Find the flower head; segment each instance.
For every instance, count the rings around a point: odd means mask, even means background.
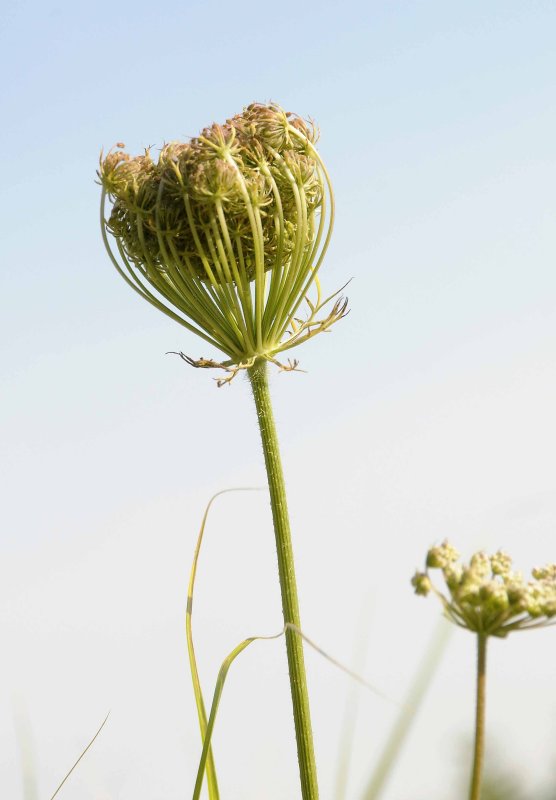
[[[322,302],[317,274],[330,241],[334,214],[333,194],[328,174],[315,147],[317,132],[315,126],[273,104],[252,104],[222,125],[214,124],[189,141],[166,143],[155,163],[149,150],[132,158],[120,144],[101,159],[98,175],[103,188],[101,217],[105,245],[119,273],[142,297],[225,353],[227,365],[246,366],[259,356],[269,359],[327,329],[346,312],[346,302],[338,299],[325,319],[317,318],[318,313],[333,296]],[[309,315],[303,320],[298,318],[299,308],[306,301]],[[313,300],[308,297],[309,289],[316,291]],[[105,209],[107,200],[112,204],[107,215]]]
[[[472,556],[468,564],[458,563],[459,555],[447,540],[440,545],[433,547],[428,551],[426,559],[426,570],[415,574],[412,581],[416,594],[425,595],[432,591],[440,598],[448,618],[458,625],[474,632],[504,638],[510,631],[531,628],[556,622],[556,563],[532,570],[532,580],[525,581],[521,573],[512,570],[512,558],[501,550],[490,556],[481,550]],[[428,569],[439,569],[442,573],[448,591],[445,595],[435,588],[428,573]]]

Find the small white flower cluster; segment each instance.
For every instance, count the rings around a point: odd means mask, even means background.
[[[461,563],[459,554],[447,540],[440,545],[433,547],[427,553],[425,572],[415,572],[412,581],[416,594],[426,596],[432,591],[438,596],[442,603],[447,617],[456,624],[473,632],[500,637],[504,637],[512,630],[532,628],[556,622],[556,563],[532,570],[532,579],[526,582],[521,573],[512,570],[512,558],[501,550],[491,556],[482,551],[475,553],[467,566]],[[428,574],[428,569],[441,569],[448,591],[448,598],[435,588]]]

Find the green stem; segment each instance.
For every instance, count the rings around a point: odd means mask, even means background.
[[[301,628],[300,621],[293,553],[283,473],[276,430],[269,391],[266,360],[258,359],[248,371],[253,393],[260,429],[269,487],[277,551],[284,623],[291,623],[297,628]],[[302,640],[294,631],[288,628],[285,634],[296,737],[302,796],[303,800],[318,800],[318,789],[307,685],[304,661]]]
[[[477,637],[477,669],[476,702],[475,741],[474,749],[473,768],[470,787],[469,800],[480,800],[484,755],[485,712],[486,704],[486,660],[487,634],[479,633]]]

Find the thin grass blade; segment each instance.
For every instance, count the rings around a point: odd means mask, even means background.
[[[202,742],[204,746],[206,740],[207,722],[206,708],[200,682],[194,646],[192,627],[192,619],[193,599],[198,562],[206,525],[210,509],[216,498],[224,494],[236,491],[258,491],[258,487],[238,487],[223,490],[217,493],[210,498],[205,510],[195,548],[188,586],[186,616],[186,636],[190,668]],[[205,762],[209,800],[219,800],[219,791],[213,753],[209,742]]]
[[[433,636],[422,662],[417,671],[407,693],[405,700],[384,747],[382,754],[367,786],[362,795],[362,800],[376,800],[380,797],[409,731],[418,710],[431,683],[443,655],[451,633],[451,628],[443,619],[439,624]]]
[[[108,713],[97,731],[93,737],[63,779],[49,800],[53,800],[57,796],[61,789],[75,769],[99,735],[104,727],[110,715],[110,711]]]

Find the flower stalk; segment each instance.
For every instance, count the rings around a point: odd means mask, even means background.
[[[484,758],[485,742],[486,693],[486,679],[487,635],[480,632],[477,636],[477,664],[475,730],[474,740],[473,763],[469,796],[469,800],[480,800]]]
[[[223,369],[227,374],[217,385],[227,383],[241,370],[247,370],[255,400],[268,479],[275,532],[284,621],[291,688],[303,800],[317,800],[318,792],[302,641],[295,631],[301,627],[283,474],[268,386],[267,361],[289,370],[297,368],[296,358],[282,365],[276,357],[328,329],[347,313],[347,301],[336,292],[323,299],[318,274],[331,238],[334,219],[334,197],[328,172],[315,146],[319,133],[314,125],[274,104],[253,103],[223,124],[213,124],[188,142],[171,142],[163,146],[155,163],[148,148],[142,155],[131,157],[120,143],[101,158],[98,174],[102,188],[101,223],[103,240],[112,263],[129,286],[146,301],[223,354],[223,360],[193,359],[180,352],[180,356],[193,367]],[[206,712],[200,706],[199,715],[203,739],[207,731]],[[217,786],[211,758],[207,762],[208,781]],[[333,300],[326,313],[319,313]]]
[[[467,565],[459,562],[459,552],[446,540],[441,544],[430,548],[427,554],[425,571],[417,571],[411,580],[416,594],[423,596],[434,593],[442,604],[446,617],[457,626],[473,632],[477,638],[477,664],[475,729],[473,759],[469,796],[469,800],[480,800],[485,744],[487,642],[490,636],[503,639],[513,632],[554,625],[556,621],[556,563],[532,569],[532,579],[526,582],[521,572],[514,571],[511,557],[502,550],[490,555],[483,551],[475,552]],[[448,592],[444,593],[436,588],[429,575],[429,570],[441,570]]]
[[[276,429],[270,396],[266,361],[260,358],[248,371],[254,397],[267,473],[276,544],[284,623],[294,625],[297,629],[301,627],[293,550],[283,472]],[[307,684],[302,640],[289,626],[285,633],[300,777],[303,800],[318,800],[318,788]]]

